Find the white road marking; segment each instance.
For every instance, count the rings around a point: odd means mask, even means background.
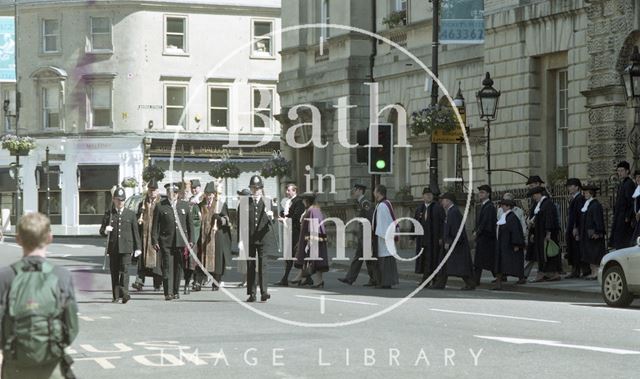
[[[320,312],[321,314],[325,314],[325,303],[326,303],[325,299],[325,295],[321,295],[320,298]]]
[[[111,319],[111,317],[109,316],[101,316],[100,319]]]
[[[332,301],[337,302],[350,303],[354,304],[367,305],[377,306],[380,304],[366,302],[356,301],[337,299],[333,299],[324,297],[324,295],[320,297],[309,296],[301,295],[296,295],[296,297],[303,298],[305,298],[317,300]]]
[[[77,316],[82,320],[90,322],[95,321],[93,318],[86,316],[79,316],[81,315]]]
[[[50,258],[65,258],[71,256],[71,254],[53,253],[49,254],[47,254],[47,257]]]
[[[62,246],[69,248],[80,249],[84,248],[86,246],[82,245],[75,245],[63,244]]]
[[[575,349],[592,351],[622,355],[640,355],[640,351],[621,349],[592,346],[583,345],[565,344],[558,341],[516,338],[504,337],[484,336],[474,335],[478,338],[522,345],[530,344],[536,345],[558,347]]]
[[[632,330],[640,332],[640,329],[634,329]]]
[[[561,323],[560,321],[550,320],[531,318],[511,316],[484,313],[468,312],[458,311],[439,309],[429,309],[432,311],[448,313],[480,316],[499,318],[511,319],[527,321],[543,322],[548,323]]]

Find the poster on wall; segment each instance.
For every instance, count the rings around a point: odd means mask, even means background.
[[[440,44],[480,44],[484,43],[484,0],[443,0],[441,8],[441,17]]]

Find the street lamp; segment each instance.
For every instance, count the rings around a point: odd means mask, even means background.
[[[633,157],[634,168],[638,168],[638,162],[640,158],[640,132],[637,124],[640,122],[640,54],[638,46],[634,46],[633,52],[630,59],[631,63],[626,67],[622,76],[626,91],[627,100],[631,100],[634,111],[634,122],[633,127],[628,136],[627,141]]]
[[[493,86],[494,82],[491,78],[489,73],[487,71],[485,79],[482,82],[483,88],[476,93],[481,120],[485,120],[487,123],[487,128],[486,132],[487,138],[486,147],[487,145],[486,154],[487,185],[491,186],[490,143],[490,122],[496,119],[497,107],[500,95],[500,91],[497,91]]]
[[[463,125],[466,129],[466,111],[465,100],[461,91],[461,83],[459,83],[459,88],[455,98],[454,97],[453,102],[461,116]],[[456,151],[456,178],[462,179],[462,155],[460,143],[455,145]],[[460,181],[456,183],[456,188],[457,192],[462,192],[463,188],[463,183],[464,182]],[[465,143],[462,140],[461,143]]]

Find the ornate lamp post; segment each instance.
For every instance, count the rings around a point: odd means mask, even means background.
[[[462,94],[461,90],[461,86],[459,83],[459,88],[455,98],[454,99],[454,104],[458,110],[462,119],[465,129],[466,127],[466,111],[465,100]],[[456,145],[456,178],[463,178],[462,171],[462,158],[461,143]],[[456,188],[457,192],[463,192],[463,182],[461,181],[456,183]]]
[[[489,73],[487,72],[485,78],[482,83],[483,87],[476,95],[481,120],[487,121],[486,136],[487,134],[486,151],[486,160],[487,184],[491,187],[491,173],[490,156],[491,152],[490,147],[490,122],[496,119],[497,108],[500,92],[493,88],[494,81],[491,78]]]
[[[624,69],[623,80],[625,85],[627,100],[631,100],[632,106],[634,109],[634,122],[633,127],[629,133],[627,139],[628,145],[632,153],[634,167],[637,169],[640,158],[640,131],[637,124],[640,122],[640,54],[638,46],[634,46],[633,52],[631,56],[631,63]]]

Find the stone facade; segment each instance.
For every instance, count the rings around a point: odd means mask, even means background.
[[[512,172],[499,170],[514,170],[526,176],[537,174],[545,178],[578,177],[586,180],[607,178],[614,172],[615,163],[630,156],[626,138],[633,116],[626,104],[620,75],[640,34],[637,30],[638,11],[631,0],[597,1],[570,0],[564,1],[485,0],[485,42],[480,45],[449,45],[441,47],[439,57],[439,78],[452,97],[460,87],[465,100],[470,142],[469,152],[464,146],[440,145],[439,177],[441,188],[449,186],[443,179],[461,175],[456,170],[457,150],[462,154],[463,177],[467,186],[473,178],[474,187],[486,180],[486,124],[479,119],[475,94],[480,88],[485,71],[490,73],[501,93],[497,119],[490,125],[492,184],[499,189],[523,186],[524,178]],[[424,85],[428,75],[406,54],[388,44],[377,42],[374,51],[363,42],[359,51],[347,48],[363,35],[353,32],[345,39],[331,36],[325,45],[329,46],[330,58],[326,61],[310,60],[319,45],[308,40],[283,38],[283,67],[279,87],[284,106],[290,107],[304,101],[321,101],[327,109],[338,104],[338,96],[348,96],[351,104],[359,104],[358,110],[352,110],[349,124],[352,129],[367,128],[367,93],[363,91],[363,81],[371,81],[368,73],[373,70],[373,80],[379,85],[380,107],[395,104],[403,106],[407,114],[425,107],[430,100]],[[358,1],[330,2],[330,23],[349,25],[358,24],[404,47],[422,62],[431,62],[431,3],[424,1],[409,1],[406,24],[390,29],[381,21],[398,5],[396,1],[376,0],[375,5],[375,24],[366,22],[372,17],[370,3]],[[425,135],[410,137],[411,149],[395,149],[394,174],[381,179],[394,193],[410,183],[412,195],[419,197],[422,187],[428,183],[429,140]],[[365,166],[346,167],[345,162],[354,161],[355,152],[334,151],[321,161],[322,169],[335,174],[340,188],[346,189],[348,182],[369,181]],[[317,0],[283,5],[283,25],[294,25],[320,21],[313,11],[321,8],[323,1]],[[311,73],[327,79],[342,74],[341,78],[354,84],[351,89],[336,80],[310,81],[291,80],[292,75],[308,78]],[[332,122],[322,125],[329,136],[335,134],[337,122],[335,113]],[[379,121],[388,121],[396,117],[388,110],[379,115]],[[346,198],[346,191],[331,197],[339,202]],[[305,66],[291,64],[305,54]],[[375,58],[368,63],[366,57],[373,52]],[[469,171],[468,152],[474,169]],[[296,180],[304,179],[299,168]]]

